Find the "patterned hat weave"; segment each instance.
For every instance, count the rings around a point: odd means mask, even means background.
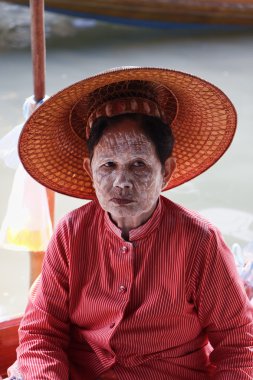
[[[109,111],[115,113],[134,112],[137,106],[137,112],[158,116],[171,126],[175,140],[173,155],[177,161],[177,167],[168,185],[164,190],[177,186],[197,176],[209,168],[222,156],[229,146],[233,138],[236,127],[236,112],[231,102],[223,92],[215,86],[197,77],[181,72],[159,68],[129,68],[125,67],[105,72],[78,82],[62,90],[50,98],[39,108],[32,115],[23,128],[19,143],[19,154],[24,166],[31,176],[43,185],[58,192],[79,198],[94,199],[95,195],[91,180],[83,168],[83,158],[88,155],[86,140],[87,130],[100,115],[108,115],[109,109],[122,106],[118,101],[123,99],[123,107],[120,111]]]

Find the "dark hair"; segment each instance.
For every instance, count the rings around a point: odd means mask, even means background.
[[[123,114],[110,117],[103,116],[98,118],[94,123],[91,130],[90,136],[87,142],[89,153],[92,159],[94,149],[96,145],[97,145],[105,130],[105,129],[118,123],[126,119],[133,120],[139,123],[140,128],[141,128],[146,136],[154,143],[157,154],[160,161],[163,166],[165,161],[172,153],[174,143],[174,139],[171,128],[166,124],[159,118],[157,117],[134,113],[130,113],[126,114]]]

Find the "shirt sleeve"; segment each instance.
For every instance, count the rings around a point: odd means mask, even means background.
[[[211,363],[215,369],[213,379],[218,380],[246,380],[253,379],[253,310],[245,291],[241,280],[237,272],[233,256],[217,230],[212,229],[207,232],[206,236],[202,241],[200,249],[193,265],[195,269],[193,275],[193,280],[195,284],[194,295],[195,303],[200,322],[206,331],[213,350],[210,356]]]
[[[18,368],[24,379],[29,380],[45,379],[66,380],[69,378],[69,368],[67,354],[67,350],[69,339],[69,326],[68,303],[69,284],[68,280],[69,268],[68,261],[69,247],[69,230],[66,222],[61,222],[58,226],[49,244],[44,260],[40,279],[31,293],[27,307],[19,329],[19,339],[20,343],[17,352]]]

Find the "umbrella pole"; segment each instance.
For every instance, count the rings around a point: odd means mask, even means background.
[[[41,101],[45,96],[45,66],[46,68],[45,60],[46,54],[45,39],[44,16],[44,0],[30,0],[31,20],[31,46],[32,54],[33,70],[34,92],[34,97],[36,102]],[[30,252],[30,286],[41,272],[42,263],[44,255],[44,252]],[[47,195],[52,225],[54,224],[54,216],[55,200],[55,196],[53,191],[47,188]]]

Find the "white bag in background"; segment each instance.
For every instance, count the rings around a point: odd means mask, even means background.
[[[37,252],[45,251],[52,233],[52,226],[49,209],[46,189],[32,178],[25,170],[20,162],[18,155],[17,148],[19,136],[22,129],[22,125],[18,125],[0,140],[0,157],[8,167],[17,168],[14,178],[12,189],[10,193],[6,215],[2,224],[0,232],[0,245],[5,248],[13,250],[21,250]],[[25,100],[23,111],[25,119],[29,117],[37,107],[41,105],[48,97],[46,97],[40,103],[36,103],[33,96]]]
[[[39,184],[26,172],[21,163],[15,173],[11,194],[9,198],[7,210],[0,232],[0,244],[5,248],[13,250],[44,251],[47,246],[52,233],[52,226],[45,187]]]

